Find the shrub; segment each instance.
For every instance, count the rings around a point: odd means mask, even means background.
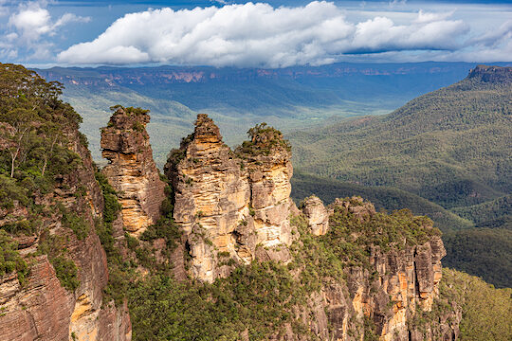
[[[17,243],[8,235],[6,231],[0,229],[0,277],[11,272],[16,271],[18,272],[18,279],[23,286],[25,277],[28,273],[28,267],[25,261],[21,257],[18,252]]]
[[[80,284],[77,274],[78,270],[73,260],[70,259],[63,255],[60,255],[50,260],[56,272],[56,275],[60,282],[63,287],[73,292]]]

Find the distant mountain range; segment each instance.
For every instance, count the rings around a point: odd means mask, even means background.
[[[295,149],[297,167],[306,172],[364,185],[377,186],[393,186],[416,194],[448,208],[479,204],[512,193],[512,68],[477,67],[463,81],[415,99],[389,115],[378,117],[369,117],[333,124],[327,127],[293,134],[290,138]]]
[[[275,126],[286,133],[291,131],[334,122],[347,117],[388,113],[420,95],[450,84],[464,77],[474,65],[466,63],[367,64],[344,64],[314,67],[294,67],[282,69],[249,69],[198,67],[176,67],[172,66],[129,68],[101,67],[95,68],[55,68],[36,71],[45,78],[62,82],[65,86],[64,99],[70,102],[84,118],[82,129],[89,137],[94,157],[99,161],[99,128],[104,125],[110,115],[108,108],[116,104],[146,108],[151,110],[152,122],[148,127],[151,136],[157,162],[162,164],[169,149],[179,144],[179,138],[192,128],[196,112],[206,112],[223,126],[222,134],[229,145],[241,143],[248,128],[263,121]]]

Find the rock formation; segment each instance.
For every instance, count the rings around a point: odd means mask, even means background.
[[[109,164],[102,170],[109,182],[118,193],[118,199],[122,207],[122,218],[124,227],[130,234],[137,236],[144,232],[147,227],[158,220],[160,213],[160,206],[164,196],[164,183],[160,180],[158,170],[153,159],[149,138],[145,128],[150,119],[146,111],[139,109],[118,107],[116,111],[112,116],[107,126],[101,130],[101,145],[103,157],[109,160]]]
[[[357,197],[344,200],[337,199],[328,209],[315,195],[302,202],[302,213],[297,211],[290,199],[290,180],[293,170],[290,162],[291,152],[279,132],[262,124],[248,131],[251,138],[234,151],[223,143],[218,127],[205,114],[199,114],[194,133],[183,139],[180,148],[171,152],[164,170],[174,187],[174,219],[184,233],[185,248],[189,254],[189,275],[202,281],[213,282],[216,278],[228,276],[233,266],[228,261],[232,259],[239,263],[246,263],[254,259],[262,261],[274,260],[286,262],[292,258],[287,248],[292,242],[292,229],[289,218],[290,214],[303,214],[311,234],[315,236],[326,235],[329,231],[330,217],[341,214],[362,225],[369,223],[377,213],[373,205]],[[420,331],[412,321],[422,312],[431,312],[435,299],[439,296],[438,287],[441,276],[441,259],[445,253],[441,240],[434,234],[427,242],[416,244],[403,240],[404,246],[386,249],[368,243],[368,263],[365,267],[346,265],[343,270],[346,281],[331,280],[323,283],[321,291],[311,294],[306,307],[297,307],[296,315],[301,316],[305,325],[309,325],[312,333],[322,339],[355,340],[354,336],[364,334],[366,322],[375,327],[373,331],[380,340],[402,340],[423,339],[457,338],[457,323],[450,324],[447,318],[455,315],[442,316],[437,324],[424,325]],[[275,340],[294,339],[302,340],[303,336],[294,334],[290,325],[284,335],[276,335]],[[428,224],[421,228],[428,230],[433,228]],[[356,231],[353,238],[362,235]]]
[[[308,219],[308,224],[312,234],[317,236],[326,234],[328,230],[329,222],[329,216],[327,211],[321,200],[317,197],[313,195],[305,199],[302,203],[302,210],[305,215]]]
[[[343,340],[378,339],[384,341],[457,340],[460,312],[449,307],[439,308],[439,283],[441,279],[441,258],[446,254],[442,242],[428,219],[414,218],[397,230],[386,230],[387,221],[371,204],[358,197],[337,200],[326,208],[318,197],[312,196],[304,200],[299,211],[290,199],[292,169],[290,147],[279,131],[262,124],[248,131],[250,138],[234,151],[224,144],[218,127],[204,113],[197,116],[194,133],[183,139],[179,149],[171,151],[164,171],[173,186],[172,215],[182,234],[175,248],[167,248],[167,240],[159,234],[155,239],[140,241],[160,264],[172,264],[169,268],[180,280],[187,281],[187,276],[205,282],[229,276],[234,267],[254,261],[275,261],[287,266],[297,284],[306,294],[306,299],[286,310],[295,320],[300,321],[307,331],[296,330],[287,322],[270,340],[309,340],[312,335],[322,340]],[[103,196],[96,180],[89,152],[79,141],[78,131],[72,129],[67,132],[70,149],[79,155],[82,165],[69,174],[58,175],[54,191],[37,199],[38,206],[62,205],[61,211],[43,219],[44,233],[15,237],[22,256],[33,255],[30,274],[22,287],[16,271],[0,277],[0,340],[131,340],[131,326],[127,305],[106,301],[103,290],[108,283],[107,259],[99,239],[92,229],[103,212]],[[122,208],[119,218],[112,223],[112,237],[123,245],[123,227],[136,237],[158,219],[165,186],[159,178],[145,129],[149,116],[140,109],[118,108],[102,133],[103,154],[111,163],[102,171],[116,191]],[[58,255],[71,259],[77,268],[78,282],[73,290],[65,289],[50,261]],[[335,244],[326,243],[317,245],[342,248],[318,265],[305,242],[306,238],[324,241],[335,240]],[[0,226],[26,214],[28,210],[16,201],[8,212],[0,211]],[[88,233],[82,235],[65,224],[71,211],[88,225]],[[327,273],[306,268],[328,266],[334,254],[339,268]],[[44,255],[36,254],[40,243],[50,243],[55,252]],[[308,288],[300,279],[305,275],[315,277],[317,289]],[[123,259],[136,258],[126,250],[121,250]],[[406,232],[411,226],[421,237]],[[248,334],[241,333],[240,339],[249,339]],[[303,222],[304,227],[297,226],[296,219]]]
[[[215,278],[228,274],[230,266],[224,266],[221,258],[232,259],[246,263],[256,258],[256,247],[267,249],[262,253],[269,257],[287,259],[286,252],[276,251],[277,246],[291,244],[289,218],[292,202],[289,197],[291,189],[290,180],[292,175],[291,156],[289,149],[282,146],[282,136],[272,128],[261,129],[253,133],[253,140],[247,143],[246,148],[235,153],[223,142],[218,128],[206,114],[198,114],[194,133],[183,140],[179,149],[172,151],[165,167],[165,174],[172,180],[174,191],[174,218],[185,234],[186,244],[191,256],[191,276],[211,283]]]
[[[446,254],[439,235],[431,235],[425,243],[411,244],[405,238],[401,246],[382,247],[376,244],[366,242],[369,264],[355,265],[346,264],[343,268],[345,281],[330,280],[324,281],[321,291],[311,295],[307,308],[303,308],[304,324],[309,325],[312,332],[323,340],[357,340],[364,335],[365,339],[372,339],[369,333],[373,334],[376,340],[388,341],[395,340],[456,340],[458,336],[458,324],[460,320],[460,311],[455,311],[450,307],[433,312],[434,304],[439,305],[439,283],[441,279],[441,258]],[[332,220],[334,216],[363,225],[371,222],[376,212],[371,204],[355,197],[350,199],[342,200],[338,199],[329,207],[331,224],[339,224]],[[317,197],[307,199],[305,207],[318,207]],[[355,241],[363,233],[356,230],[346,238]],[[430,222],[426,221],[422,229],[431,230]],[[311,218],[305,221],[311,226]],[[373,232],[365,236],[371,237]],[[292,334],[288,337],[298,337]]]
[[[41,229],[33,236],[20,236],[19,250],[22,255],[32,257],[41,246],[46,249],[50,256],[36,256],[30,263],[30,272],[25,285],[21,286],[16,272],[0,278],[0,340],[107,340],[126,341],[131,340],[131,324],[126,305],[117,307],[111,302],[104,302],[103,290],[109,281],[106,256],[99,239],[94,230],[95,218],[100,218],[103,211],[103,198],[98,184],[95,179],[91,156],[88,150],[80,141],[77,127],[68,127],[64,132],[69,142],[68,148],[78,155],[81,165],[68,174],[57,176],[56,186],[51,194],[38,194],[35,201],[46,213],[57,207],[62,207],[53,214],[41,215]],[[57,277],[56,272],[50,263],[49,258],[67,259],[73,262],[77,270],[77,287],[72,291],[65,289]],[[63,223],[65,215],[71,215],[76,223],[79,222],[85,229],[80,236]],[[26,214],[26,210],[15,208],[11,213]]]

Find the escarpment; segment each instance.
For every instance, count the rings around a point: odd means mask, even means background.
[[[164,197],[164,183],[160,180],[158,171],[152,156],[152,151],[149,141],[149,136],[145,128],[150,119],[146,111],[139,108],[112,107],[115,111],[106,127],[101,129],[101,145],[103,157],[109,160],[109,164],[101,170],[118,194],[118,200],[122,207],[122,218],[124,227],[130,234],[137,236],[144,232],[146,228],[157,221],[160,215],[160,205]]]
[[[0,340],[123,340],[131,340],[131,324],[126,305],[116,306],[111,302],[106,302],[103,291],[107,285],[109,277],[105,252],[98,237],[94,231],[95,221],[101,218],[103,210],[103,199],[98,185],[94,177],[94,172],[89,152],[78,140],[78,132],[74,129],[65,129],[65,133],[69,142],[65,147],[74,152],[80,163],[67,174],[56,175],[56,183],[52,192],[36,194],[35,203],[43,212],[37,219],[26,210],[15,210],[23,213],[24,217],[18,217],[18,223],[35,219],[36,228],[30,236],[19,235],[14,238],[17,242],[20,254],[25,255],[28,266],[28,275],[19,272],[0,277],[0,331]],[[4,224],[3,228],[8,228],[9,224]],[[20,276],[25,279],[21,283]]]
[[[290,180],[292,175],[291,154],[287,146],[283,147],[282,135],[276,130],[262,126],[252,132],[252,140],[246,143],[246,149],[234,152],[223,143],[218,127],[205,114],[198,114],[194,133],[183,140],[179,149],[171,151],[168,162],[165,167],[165,173],[172,182],[174,190],[174,220],[182,229],[191,258],[190,271],[193,277],[212,283],[217,277],[228,275],[230,266],[222,265],[222,258],[231,258],[240,263],[248,263],[257,257],[257,248],[261,248],[260,255],[274,259],[288,260],[286,249],[276,250],[281,245],[288,246],[291,242],[289,215],[293,203],[289,197],[291,189]]]
[[[0,213],[0,340],[131,340],[131,324],[126,306],[116,306],[103,295],[109,279],[106,255],[95,229],[96,223],[103,218],[104,202],[101,190],[95,178],[95,171],[85,137],[78,132],[80,118],[70,106],[49,93],[58,94],[60,90],[58,84],[47,83],[32,72],[20,66],[0,64],[0,78],[6,87],[0,103],[0,118],[2,125],[0,132],[0,180],[2,191]],[[12,156],[9,163],[5,163],[7,154]]]
[[[459,334],[458,325],[461,318],[460,311],[441,301],[439,293],[439,284],[441,280],[441,258],[446,254],[438,230],[432,227],[432,222],[424,217],[414,217],[409,211],[401,211],[388,215],[376,212],[373,205],[357,197],[343,200],[338,199],[329,206],[329,229],[325,237],[306,237],[302,234],[298,244],[293,245],[295,260],[294,266],[304,272],[315,271],[320,279],[320,291],[311,293],[307,311],[312,318],[306,323],[324,340],[356,340],[360,338],[380,340],[456,340]],[[304,215],[293,223],[303,233],[311,229],[317,219],[311,219],[312,206],[319,212],[323,212],[316,197],[306,199],[303,205]],[[328,257],[335,257],[342,262],[338,265],[325,265]],[[312,249],[310,256],[304,257],[302,248]],[[326,315],[319,309],[318,304],[325,309]],[[337,279],[341,274],[345,279]]]

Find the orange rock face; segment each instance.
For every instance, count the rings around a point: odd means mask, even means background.
[[[289,216],[292,202],[289,197],[291,190],[290,179],[292,175],[291,154],[288,150],[275,147],[266,155],[241,154],[237,155],[223,142],[218,127],[204,114],[198,114],[194,133],[182,141],[180,149],[172,151],[164,172],[172,180],[175,193],[174,218],[184,232],[186,239],[186,247],[191,257],[190,273],[193,277],[210,282],[229,273],[229,267],[222,264],[231,258],[238,262],[249,262],[257,257],[256,248],[258,244],[267,251],[265,256],[287,261],[287,253],[273,252],[280,245],[287,245],[291,244]]]
[[[102,129],[101,140],[101,145],[103,157],[109,160],[109,164],[102,170],[109,182],[118,193],[118,200],[122,207],[122,218],[124,227],[132,236],[137,236],[144,232],[147,227],[157,221],[160,215],[160,205],[164,198],[164,190],[165,184],[160,180],[158,171],[153,159],[149,138],[145,128],[150,119],[149,115],[143,112],[127,112],[127,109],[119,108],[110,119],[108,126]]]

